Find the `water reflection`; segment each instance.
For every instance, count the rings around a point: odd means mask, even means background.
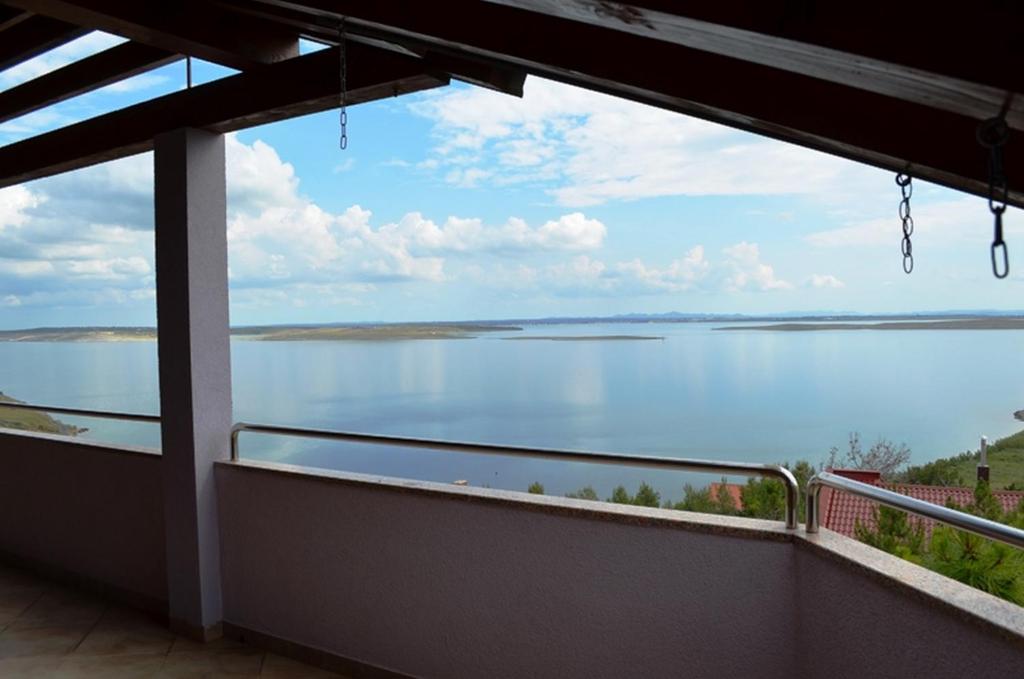
[[[608,325],[529,327],[524,334],[645,334],[665,336],[663,341],[574,342],[506,341],[492,336],[475,339],[378,342],[232,342],[235,419],[397,435],[753,461],[822,460],[831,445],[842,445],[850,431],[859,431],[866,442],[882,436],[910,445],[917,463],[967,450],[982,432],[994,438],[1017,430],[1011,413],[1024,407],[1024,362],[992,359],[1020,355],[1022,333],[938,331],[805,333],[713,332],[707,324]],[[157,412],[156,344],[151,343],[0,343],[0,390],[31,402],[137,412]],[[417,451],[392,450],[250,435],[244,439],[245,454],[305,464],[446,481],[465,478],[474,483],[521,489],[536,479],[555,492],[650,478],[649,472]],[[115,442],[159,445],[156,427],[122,422],[81,420],[88,437]],[[678,496],[684,474],[665,481],[662,488]]]

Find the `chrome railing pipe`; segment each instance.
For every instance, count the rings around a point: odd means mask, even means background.
[[[824,487],[840,490],[872,500],[884,505],[946,524],[958,529],[970,532],[1020,548],[1024,548],[1024,531],[1010,526],[897,493],[886,489],[856,481],[830,472],[821,472],[809,480],[807,488],[806,533],[818,533],[820,523],[820,494]]]
[[[155,423],[160,423],[160,417],[156,415],[117,412],[37,405],[4,401],[0,403],[0,408],[12,408],[49,413],[86,417]]]
[[[798,504],[799,490],[795,478],[789,470],[779,465],[679,458],[642,456],[614,453],[551,449],[424,439],[246,423],[236,423],[231,432],[231,460],[239,461],[239,435],[243,432],[259,433],[377,445],[503,456],[516,456],[529,458],[658,469],[775,478],[783,482],[786,490],[785,523],[788,529],[796,529],[798,524]]]

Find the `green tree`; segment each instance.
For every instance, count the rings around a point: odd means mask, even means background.
[[[672,508],[677,510],[710,513],[716,513],[718,506],[707,487],[698,489],[687,483],[683,488],[684,493],[683,498],[680,502],[675,503]]]
[[[532,482],[528,488],[528,493],[533,494],[537,494],[541,495],[545,494],[545,489],[543,485],[539,482]]]
[[[566,497],[570,498],[597,501],[601,500],[593,487],[588,485],[575,492],[567,493]]]
[[[633,499],[624,486],[620,485],[614,489],[611,497],[606,501],[621,504],[633,504]]]
[[[655,507],[660,507],[660,494],[645,482],[641,482],[638,491],[632,500],[632,504],[640,506]]]
[[[716,496],[714,499],[718,509],[717,514],[734,515],[739,514],[739,510],[732,494],[729,492],[726,478],[723,478],[718,486]]]
[[[1024,551],[943,525],[935,525],[929,540],[924,540],[924,530],[902,512],[884,507],[875,510],[875,528],[858,523],[855,529],[859,540],[919,564],[954,579],[1007,600],[1024,605]],[[963,507],[951,502],[949,508],[1024,528],[1024,502],[1012,511],[1005,513],[986,481],[979,481],[976,486],[972,505]]]
[[[857,539],[872,546],[913,562],[920,564],[925,550],[925,532],[919,521],[909,519],[906,513],[886,506],[876,506],[873,511],[874,526],[864,524],[858,519],[855,525],[855,535]]]
[[[784,484],[780,480],[769,478],[750,478],[741,490],[742,509],[740,513],[744,516],[773,520],[784,520],[786,496]],[[801,460],[792,466],[787,462],[782,465],[793,473],[799,488],[798,499],[798,514],[801,521],[805,519],[807,482],[816,472],[816,468],[806,460]]]
[[[785,489],[783,484],[775,479],[751,478],[741,489],[742,508],[741,512],[743,516],[773,520],[783,520],[785,515]]]
[[[964,457],[972,457],[969,453],[964,456],[937,460],[923,465],[909,467],[903,472],[895,476],[894,480],[904,483],[949,487],[959,487],[963,485],[963,480],[961,470]]]
[[[944,526],[935,526],[924,565],[946,576],[1020,605],[1024,605],[1024,552],[1004,544],[987,540],[976,535]]]

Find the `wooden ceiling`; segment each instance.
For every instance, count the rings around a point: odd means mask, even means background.
[[[349,101],[356,103],[445,84],[451,76],[518,95],[527,73],[591,88],[806,146],[980,195],[988,194],[987,155],[975,139],[978,122],[1002,114],[1011,130],[1005,161],[1012,205],[1024,205],[1024,2],[981,0],[968,5],[875,2],[841,3],[828,0],[633,0],[629,4],[596,0],[449,0],[440,3],[409,0],[165,0],[0,0],[0,71],[96,29],[130,41],[0,93],[0,123],[190,55],[237,69],[241,73],[0,148],[0,187],[148,149],[155,134],[184,125],[227,131],[334,107],[338,103],[337,48],[298,56],[299,36],[337,45],[339,21],[345,20],[349,60]]]

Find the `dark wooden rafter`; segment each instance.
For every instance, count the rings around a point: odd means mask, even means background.
[[[623,3],[606,0],[486,0],[491,2],[725,54],[778,68],[852,84],[851,78],[870,87],[915,89],[923,72],[931,80],[981,84],[998,91],[1024,93],[1024,4],[1010,1],[980,0],[967,6],[957,3],[929,5],[927,12],[914,3],[895,3],[885,0],[863,0],[854,3],[823,0],[741,0],[726,2],[711,0],[629,0]],[[835,59],[842,54],[843,64]]]
[[[298,38],[295,32],[279,25],[224,11],[212,3],[199,0],[145,2],[138,0],[4,0],[8,5],[78,25],[107,32],[174,53],[187,54],[237,69],[243,70],[292,58],[298,55]]]
[[[42,16],[30,16],[22,20],[18,21],[0,33],[0,70],[7,69],[88,33],[90,29]]]
[[[30,13],[14,8],[0,5],[0,32],[4,31],[31,17]]]
[[[478,86],[521,97],[526,74],[522,69],[499,64],[492,60],[474,60],[471,55],[464,54],[456,56],[450,53],[440,53],[425,47],[421,49],[411,49],[407,46],[394,42],[363,34],[350,34],[350,40],[430,60],[433,65],[448,73],[452,77]],[[271,6],[256,2],[224,0],[216,0],[218,4],[233,12],[256,17],[290,26],[304,37],[326,44],[337,44],[339,31],[339,21],[332,17],[324,17],[319,20],[315,16],[284,6]]]
[[[127,42],[75,62],[0,93],[0,123],[116,82],[173,62],[183,57],[150,46]]]
[[[323,22],[344,14],[352,30],[454,54],[469,54],[524,68],[531,73],[644,102],[895,171],[907,171],[920,178],[974,194],[987,195],[987,158],[975,139],[977,119],[962,114],[785,70],[580,22],[551,17],[539,22],[534,12],[487,3],[453,0],[447,5],[449,12],[440,13],[423,4],[362,3],[351,0],[260,0],[264,5],[306,10]],[[1024,208],[1024,163],[1013,163],[1011,156],[1006,162],[1011,203]],[[1024,147],[1024,134],[1014,130],[1008,148]]]
[[[0,148],[0,187],[19,183],[150,150],[156,135],[182,127],[192,127],[223,133],[329,109],[339,104],[338,48],[331,48],[170,94]],[[422,61],[358,44],[347,45],[348,71],[347,102],[352,105],[444,85],[448,81],[444,75],[437,75]]]

